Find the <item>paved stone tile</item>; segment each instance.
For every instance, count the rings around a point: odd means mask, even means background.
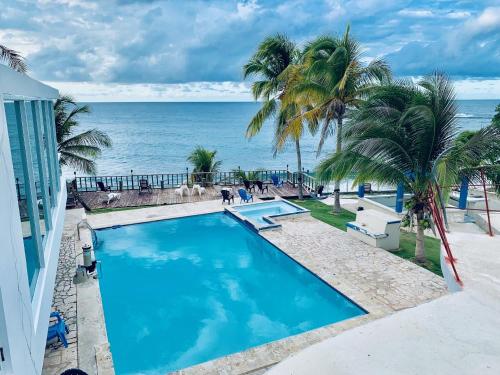
[[[42,374],[47,375],[58,375],[66,369],[78,367],[77,341],[77,320],[76,297],[76,287],[73,283],[72,279],[75,271],[75,241],[73,236],[63,235],[60,248],[60,252],[55,283],[53,301],[53,311],[59,311],[69,329],[69,334],[65,335],[69,344],[67,349],[59,342],[54,340],[46,346],[45,357]]]

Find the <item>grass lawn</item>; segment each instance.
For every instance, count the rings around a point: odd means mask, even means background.
[[[137,207],[127,207],[107,208],[102,208],[92,209],[92,211],[86,213],[91,215],[93,214],[97,214],[113,212],[119,211],[123,211],[132,210],[150,207],[156,207],[154,206],[141,206]]]
[[[348,230],[346,229],[346,223],[355,220],[356,215],[353,213],[344,209],[342,211],[339,215],[332,215],[332,207],[329,206],[317,200],[292,200],[292,202],[305,208],[311,211],[311,216],[317,219],[335,227],[344,231]]]
[[[440,252],[441,240],[431,237],[425,236],[424,240],[426,256],[427,256],[427,263],[423,264],[416,263],[419,265],[440,276],[443,276],[440,265]],[[416,235],[415,233],[410,233],[402,231],[400,239],[400,250],[392,253],[400,257],[411,261],[415,263],[415,259],[414,255],[415,251]]]
[[[291,200],[295,203],[311,211],[311,216],[326,223],[344,231],[347,231],[346,223],[355,220],[356,215],[344,209],[339,215],[332,214],[332,208],[317,200]],[[424,242],[428,261],[424,264],[416,263],[417,264],[442,277],[440,262],[440,240],[432,237],[425,236]],[[415,263],[415,257],[414,257],[416,238],[415,233],[410,233],[402,231],[400,239],[400,250],[392,252],[395,255]]]

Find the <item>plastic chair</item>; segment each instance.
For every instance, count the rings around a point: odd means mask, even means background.
[[[261,194],[263,194],[265,189],[268,193],[269,192],[268,185],[263,185],[265,184],[261,181],[259,180],[255,182]]]
[[[246,179],[244,180],[243,181],[244,185],[246,190],[249,192],[251,192],[255,187],[255,185],[251,185],[250,181]]]
[[[47,341],[52,340],[50,339],[56,338],[63,343],[63,344],[66,349],[68,345],[65,335],[69,333],[69,330],[60,315],[59,312],[52,312],[50,315],[51,319],[53,317],[57,318],[57,322],[49,326],[48,331],[47,337]]]
[[[278,187],[282,187],[283,185],[283,180],[279,180],[279,177],[275,174],[274,173],[271,177],[272,183],[273,181],[274,186]]]
[[[222,191],[221,189],[222,199],[222,205],[227,199],[228,204],[230,204],[232,199],[233,203],[234,203],[234,196],[229,190],[223,189]]]
[[[253,196],[250,194],[244,189],[239,189],[238,191],[240,198],[240,202],[241,204],[243,200],[246,204],[247,203],[251,200],[253,203]]]

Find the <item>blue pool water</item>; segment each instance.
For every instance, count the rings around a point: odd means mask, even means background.
[[[117,374],[164,373],[244,350],[248,348],[363,314],[366,312],[316,277],[257,234],[247,229],[237,220],[222,212],[102,230],[98,232],[99,244],[95,254],[102,263],[102,276],[100,284],[107,330]]]
[[[306,210],[291,204],[285,201],[279,200],[277,201],[267,202],[247,205],[241,206],[235,206],[234,209],[254,223],[258,225],[266,225],[270,223],[263,218],[269,216],[285,215],[302,212],[305,212]]]
[[[365,196],[365,198],[383,205],[394,210],[395,210],[396,206],[396,195],[394,194],[386,194],[382,195],[369,195]],[[410,194],[405,194],[404,198],[405,203],[411,196]]]

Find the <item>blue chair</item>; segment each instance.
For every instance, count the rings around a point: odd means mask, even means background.
[[[48,341],[54,338],[58,338],[63,344],[66,349],[68,345],[65,335],[69,333],[69,330],[60,315],[59,312],[52,312],[50,315],[51,319],[53,317],[57,318],[57,320],[54,324],[50,325],[48,329],[47,340]]]
[[[239,189],[238,191],[240,198],[240,202],[241,204],[243,200],[246,204],[247,203],[251,200],[253,203],[253,196],[250,194],[244,189]]]
[[[283,185],[283,180],[280,180],[278,176],[275,174],[274,173],[271,177],[271,179],[273,183],[274,186],[278,187],[282,187]]]

